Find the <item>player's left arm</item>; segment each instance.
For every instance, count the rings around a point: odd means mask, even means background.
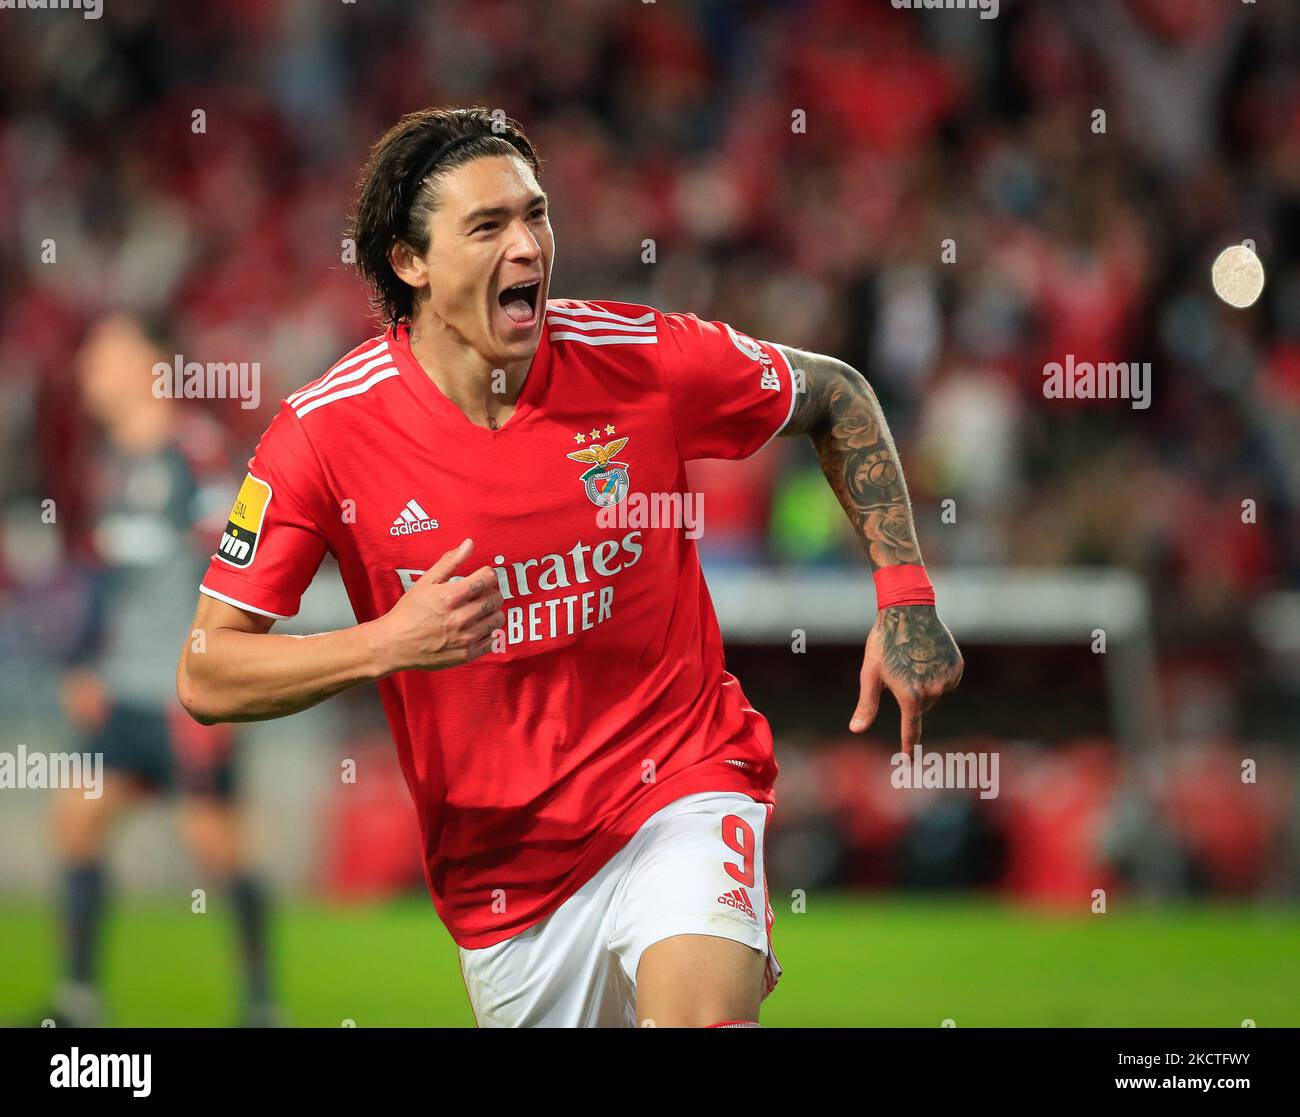
[[[900,575],[924,580],[922,561],[901,463],[877,397],[864,376],[839,359],[778,345],[795,373],[795,403],[782,435],[807,435],[812,440],[829,483],[863,545],[874,574],[895,567],[914,567],[877,578],[877,588]],[[864,732],[875,719],[884,686],[894,694],[901,711],[903,751],[909,754],[921,736],[921,715],[960,681],[965,663],[952,635],[940,619],[933,604],[897,604],[880,609],[868,637],[860,678],[860,697],[850,723],[850,732]]]

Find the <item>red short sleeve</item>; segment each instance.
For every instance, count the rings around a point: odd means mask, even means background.
[[[659,315],[658,329],[661,376],[669,401],[683,460],[702,458],[746,459],[782,431],[792,413],[794,398],[793,375],[784,355],[771,342],[757,341],[725,323],[704,321],[693,314],[669,313]]]
[[[201,586],[201,592],[244,609],[267,616],[287,619],[298,612],[302,595],[316,573],[329,545],[318,520],[324,489],[316,456],[291,409],[284,405],[259,442]]]

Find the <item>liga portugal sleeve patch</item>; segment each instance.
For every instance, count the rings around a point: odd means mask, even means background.
[[[227,524],[219,542],[217,557],[234,567],[245,568],[251,565],[256,552],[259,535],[272,494],[271,485],[248,473],[242,484],[235,501]]]

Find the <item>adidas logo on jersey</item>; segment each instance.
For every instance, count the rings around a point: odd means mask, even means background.
[[[719,903],[739,909],[753,919],[758,919],[755,910],[746,892],[742,889],[737,888],[717,898]]]
[[[408,501],[390,529],[390,535],[396,536],[413,534],[436,529],[440,526],[437,520],[429,517],[416,500],[412,499]]]

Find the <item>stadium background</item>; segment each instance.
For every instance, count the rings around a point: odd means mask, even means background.
[[[77,353],[94,322],[119,309],[159,323],[185,359],[260,362],[261,408],[221,399],[186,403],[187,418],[220,448],[219,504],[280,399],[371,331],[362,286],[343,262],[343,218],[366,146],[404,111],[433,104],[482,104],[520,119],[540,149],[557,241],[555,296],[626,298],[729,322],[751,334],[839,356],[866,373],[881,397],[907,472],[922,548],[968,665],[963,685],[925,718],[926,747],[1000,752],[1001,796],[891,790],[887,766],[899,727],[890,702],[864,741],[845,733],[870,613],[869,572],[806,444],[781,439],[747,463],[696,463],[691,479],[706,495],[702,551],[729,641],[729,666],[773,725],[782,772],[769,850],[777,949],[788,974],[763,1012],[769,1025],[1300,1024],[1297,887],[1300,852],[1300,66],[1300,33],[1290,4],[1127,0],[1001,4],[997,19],[869,2],[395,2],[106,0],[101,20],[66,11],[0,11],[0,750],[78,748],[58,691],[96,553],[86,511],[91,437],[77,403]],[[371,692],[357,692],[286,721],[241,729],[238,749],[253,852],[277,892],[276,973],[292,1023],[471,1024],[451,944],[422,892],[411,811]],[[107,945],[107,1005],[120,1024],[222,1024],[233,1013],[227,929],[188,910],[200,878],[173,838],[167,804],[155,803],[124,824],[110,860],[118,890]],[[56,890],[44,792],[0,790],[0,1017],[31,1012],[57,976]],[[1043,399],[1041,368],[1069,352],[1079,360],[1151,361],[1152,405]],[[1220,248],[1251,238],[1270,276],[1257,306],[1233,311],[1212,296],[1208,267]],[[1094,651],[1088,603],[1099,586],[1132,639],[1119,668]],[[816,589],[856,577],[864,604],[829,617]],[[345,624],[326,568],[308,617]],[[989,622],[980,586],[997,588],[1006,625]],[[341,759],[357,759],[361,780],[340,784]],[[157,641],[178,650],[185,632],[158,630]],[[809,631],[808,652],[791,652],[791,632]]]

